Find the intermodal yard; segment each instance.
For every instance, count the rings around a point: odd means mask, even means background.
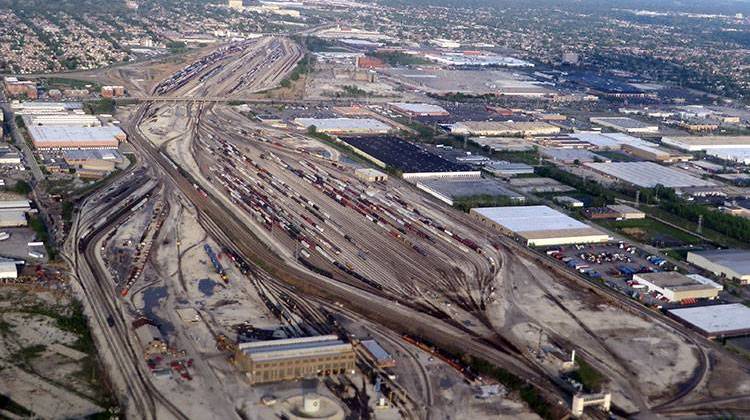
[[[611,284],[638,285],[634,280],[595,281],[590,273],[560,262],[580,257],[611,268],[630,262],[657,267],[667,261],[611,236],[609,243],[536,249],[504,231],[425,192],[388,163],[376,167],[351,148],[371,150],[374,137],[356,136],[348,140],[290,123],[272,123],[259,116],[272,109],[263,93],[277,89],[306,58],[306,50],[291,37],[264,35],[254,39],[221,44],[184,57],[166,76],[165,64],[148,62],[105,73],[112,82],[139,74],[139,101],[116,107],[135,159],[129,167],[103,180],[96,190],[79,202],[62,253],[72,272],[71,290],[81,300],[105,371],[127,419],[333,418],[486,419],[566,418],[574,395],[611,393],[610,413],[587,409],[589,418],[651,418],[749,411],[750,375],[746,361],[678,321],[617,291]],[[347,356],[328,356],[312,375],[302,375],[306,361],[296,361],[281,371],[282,380],[267,380],[258,361],[273,360],[272,352],[316,347],[342,349]],[[45,366],[15,365],[4,356],[0,358],[0,379],[16,369],[24,381],[12,386],[2,378],[0,391],[21,403]],[[17,353],[38,342],[12,333],[26,309],[0,307],[0,349]],[[83,383],[66,399],[59,417],[79,417],[102,410],[92,402],[94,392]],[[73,335],[50,327],[41,314],[31,320],[47,330],[47,361],[54,343],[72,358],[80,352]],[[326,117],[336,102],[315,98],[318,108],[300,99],[298,116],[309,117],[322,108]],[[391,127],[405,127],[406,120],[376,107],[364,113]],[[300,408],[313,393],[327,412],[317,417]],[[443,166],[467,172],[468,165],[424,152]],[[399,138],[378,137],[384,148]],[[281,114],[289,102],[273,104]],[[34,411],[42,417],[57,417],[52,412]],[[51,398],[43,386],[40,398]],[[282,348],[267,350],[277,340]]]

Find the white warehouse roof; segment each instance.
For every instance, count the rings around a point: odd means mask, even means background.
[[[315,118],[297,118],[293,121],[298,125],[307,128],[311,126],[315,126],[317,130],[323,132],[327,131],[332,132],[357,132],[361,131],[380,132],[387,132],[392,128],[379,120],[367,118],[323,118],[319,119]]]
[[[666,187],[679,188],[701,186],[716,186],[714,182],[696,177],[682,171],[667,167],[651,162],[612,162],[608,163],[584,163],[585,166],[603,174],[616,178],[628,183],[641,187],[652,188],[659,184]]]
[[[17,278],[18,273],[17,272],[17,267],[15,262],[9,261],[2,261],[0,264],[0,279],[13,279]]]
[[[526,239],[529,245],[555,245],[581,243],[602,242],[607,242],[611,238],[605,233],[547,206],[538,205],[536,206],[517,206],[478,208],[470,210],[482,218],[490,221]]]
[[[415,114],[431,114],[435,115],[439,114],[448,115],[448,111],[442,107],[438,105],[423,103],[414,103],[396,102],[392,102],[394,103],[389,103],[389,105],[399,110]]]
[[[726,304],[696,307],[672,309],[667,311],[672,315],[694,326],[710,336],[723,336],[740,335],[750,332],[750,308],[740,303]]]

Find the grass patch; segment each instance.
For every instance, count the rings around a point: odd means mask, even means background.
[[[602,389],[602,385],[606,382],[606,378],[599,372],[586,362],[579,358],[576,362],[579,368],[571,373],[571,377],[582,384],[584,388],[587,392],[600,392]]]
[[[57,253],[55,248],[52,244],[46,224],[44,222],[38,214],[34,215],[30,215],[28,223],[30,227],[34,230],[37,236],[38,241],[44,242],[46,250],[48,254],[50,260],[55,260]]]
[[[519,205],[528,205],[530,204],[524,201],[514,200],[507,196],[495,195],[482,194],[470,196],[460,197],[453,199],[453,207],[467,213],[471,208],[484,207],[499,207]]]
[[[637,241],[660,247],[688,245],[696,245],[703,242],[700,238],[662,223],[657,220],[650,218],[636,219],[618,221],[602,220],[595,220],[596,223]],[[673,244],[674,240],[682,244]]]

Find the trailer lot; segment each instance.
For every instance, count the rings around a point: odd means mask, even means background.
[[[576,270],[594,280],[598,280],[619,292],[642,301],[646,304],[661,305],[666,302],[649,293],[645,287],[632,281],[633,274],[638,273],[664,271],[669,271],[675,268],[664,259],[647,253],[637,247],[624,243],[616,243],[585,245],[561,246],[547,248],[543,251],[571,269]]]

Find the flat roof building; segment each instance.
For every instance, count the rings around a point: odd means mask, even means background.
[[[750,251],[737,249],[727,249],[723,250],[695,251],[688,252],[687,261],[717,276],[721,276],[740,281],[743,284],[750,284]]]
[[[488,149],[492,151],[511,151],[515,152],[526,151],[534,150],[534,144],[527,140],[516,137],[471,137],[469,140],[480,146]]]
[[[314,125],[317,132],[329,134],[388,134],[393,128],[379,120],[367,118],[295,118],[294,123],[302,128],[307,129]]]
[[[696,329],[708,338],[730,337],[746,335],[750,334],[750,308],[740,303],[735,303],[731,304],[726,304],[673,309],[666,311],[669,315]]]
[[[595,124],[599,125],[603,127],[610,128],[625,133],[655,133],[659,131],[659,125],[648,124],[628,117],[591,117],[590,121]]]
[[[680,188],[700,186],[716,186],[715,182],[699,178],[682,171],[650,162],[614,162],[606,163],[588,162],[583,165],[602,175],[620,180],[627,183],[646,188],[652,188],[658,185],[673,188]]]
[[[504,161],[491,161],[482,167],[482,170],[496,176],[503,177],[510,177],[523,174],[534,174],[534,167],[527,164]]]
[[[352,345],[341,340],[335,334],[322,336],[243,343],[239,344],[236,359],[241,369],[246,372],[252,384],[291,380],[325,374],[345,373],[355,368],[355,355]]]
[[[677,302],[685,300],[702,298],[715,299],[721,290],[710,284],[704,284],[678,272],[671,271],[669,272],[637,273],[633,275],[633,279],[639,283],[645,285],[649,291],[656,291],[662,295],[671,302]]]
[[[369,168],[364,168],[360,169],[355,169],[355,177],[361,181],[370,183],[375,182],[382,182],[388,180],[388,175],[382,172],[375,169]]]
[[[18,277],[18,273],[16,263],[12,261],[2,261],[0,264],[0,280],[15,279]]]
[[[101,121],[95,115],[81,114],[43,114],[39,115],[31,114],[24,117],[24,120],[27,126],[45,126],[90,127],[98,127],[102,125]]]
[[[538,135],[550,135],[560,133],[560,128],[545,122],[535,122],[521,121],[517,122],[511,121],[463,121],[453,124],[450,128],[451,133],[461,135],[484,136],[519,136],[524,137]]]
[[[377,341],[373,340],[364,340],[360,342],[365,349],[367,353],[375,362],[378,367],[383,368],[393,368],[396,366],[396,362],[390,354],[384,349],[380,345]]]
[[[449,112],[442,107],[438,105],[423,103],[415,103],[393,102],[388,104],[391,108],[400,113],[410,116],[448,116]]]
[[[493,179],[478,178],[476,179],[441,179],[423,180],[416,183],[417,187],[449,205],[453,205],[455,200],[464,197],[468,197],[482,195],[497,197],[498,196],[506,197],[511,201],[520,203],[526,200],[524,196],[505,187],[498,181]]]
[[[513,235],[522,240],[529,246],[547,246],[586,243],[600,243],[609,241],[611,238],[605,233],[549,207],[538,204],[538,206],[520,206],[477,208],[471,209],[470,213],[504,233]]]
[[[115,126],[93,127],[71,127],[49,126],[33,126],[28,128],[28,132],[35,147],[39,149],[57,149],[61,150],[72,149],[113,149],[117,148],[120,142],[126,140],[126,135],[120,128]]]

